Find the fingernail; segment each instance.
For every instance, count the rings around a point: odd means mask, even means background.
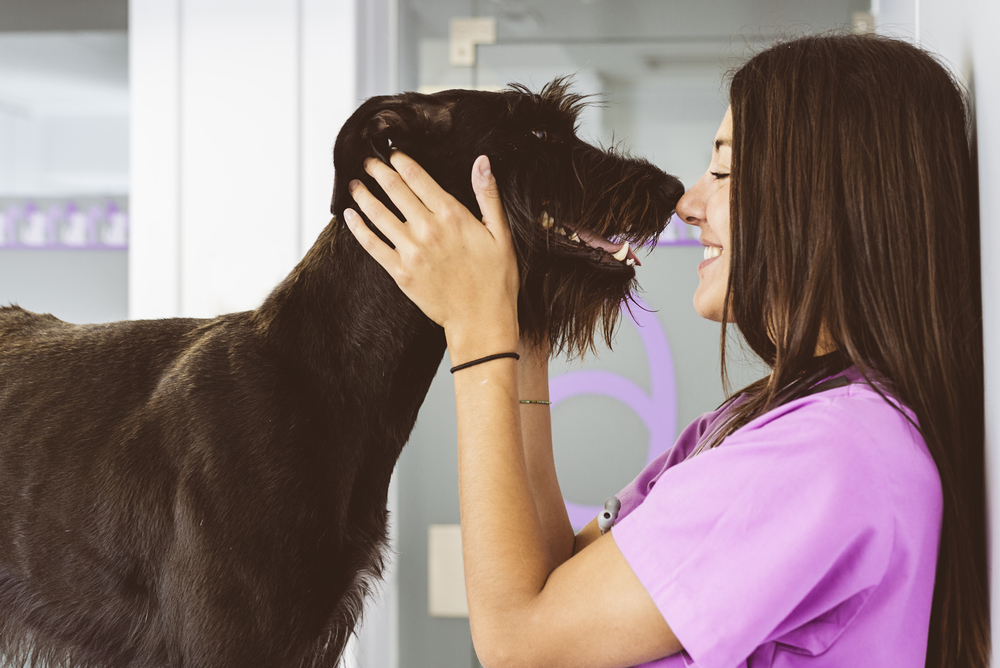
[[[479,172],[482,177],[487,178],[491,175],[491,169],[489,159],[485,156],[481,156],[479,162],[479,167],[478,165]]]
[[[352,192],[360,185],[360,181],[357,179],[355,179],[350,181],[348,185],[350,193],[351,192]]]
[[[358,218],[358,214],[351,209],[348,208],[344,210],[344,216],[345,222],[349,225],[355,223]]]

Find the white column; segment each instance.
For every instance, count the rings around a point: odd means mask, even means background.
[[[179,243],[181,224],[179,215],[180,133],[179,119],[180,89],[179,38],[180,0],[129,0],[129,61],[131,109],[130,120],[130,199],[129,316],[134,319],[180,316],[180,266]]]
[[[1000,646],[1000,508],[1000,269],[997,264],[1000,253],[1000,191],[995,186],[1000,180],[1000,64],[1000,46],[995,33],[1000,24],[1000,8],[994,0],[972,0],[972,59],[976,66],[974,82],[978,140],[984,319],[987,457],[987,482],[988,486],[991,545],[991,611],[994,647]],[[1000,665],[994,658],[993,666]]]
[[[356,73],[357,69],[356,8],[352,0],[301,0],[301,116],[301,180],[302,234],[300,242],[300,255],[308,248],[329,221],[333,182],[333,147],[339,129],[362,101],[357,94]]]
[[[299,201],[299,121],[298,3],[285,0],[184,0],[181,4],[180,190],[181,244],[181,314],[201,317],[254,308],[291,269],[298,258]]]
[[[355,0],[130,0],[130,71],[132,90],[132,234],[130,258],[130,317],[212,316],[225,312],[253,308],[289,272],[328,221],[333,179],[332,150],[338,128],[357,105],[355,17]]]

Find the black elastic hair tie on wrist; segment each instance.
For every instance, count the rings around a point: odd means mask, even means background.
[[[519,361],[519,357],[518,353],[512,352],[506,352],[491,355],[484,357],[451,367],[450,371],[453,375],[457,371],[486,362],[502,358],[512,358]]]

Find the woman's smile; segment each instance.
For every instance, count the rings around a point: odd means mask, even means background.
[[[700,272],[723,254],[723,247],[711,245],[706,245],[704,251],[704,259],[698,266],[698,271]]]

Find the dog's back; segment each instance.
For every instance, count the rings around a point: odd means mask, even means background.
[[[328,620],[348,585],[333,575],[371,568],[370,562],[337,569],[338,561],[358,559],[341,541],[341,523],[351,507],[351,487],[338,485],[336,470],[357,469],[358,461],[330,462],[329,426],[315,423],[324,410],[309,399],[309,381],[281,365],[280,354],[256,336],[251,313],[233,314],[207,321],[182,319],[76,326],[15,307],[0,309],[0,615],[1,652],[20,659],[33,652],[52,665],[71,655],[74,665],[283,665],[303,659],[286,655],[290,648],[313,645],[323,628],[304,628],[296,619]],[[246,619],[271,632],[247,643]],[[296,516],[302,506],[312,509],[308,516]]]
[[[58,663],[64,656],[44,651],[54,647],[74,653],[96,645],[106,649],[132,644],[125,652],[136,656],[158,649],[137,647],[128,641],[145,635],[131,625],[157,617],[157,584],[150,581],[152,543],[171,539],[171,500],[177,483],[176,466],[179,453],[168,451],[171,440],[162,431],[169,423],[150,420],[138,408],[163,399],[156,394],[161,381],[177,364],[179,352],[200,322],[191,320],[113,323],[108,325],[74,325],[12,307],[0,310],[0,504],[0,632],[10,654],[42,651],[45,661]],[[142,522],[141,540],[120,540],[135,535],[131,523]]]

